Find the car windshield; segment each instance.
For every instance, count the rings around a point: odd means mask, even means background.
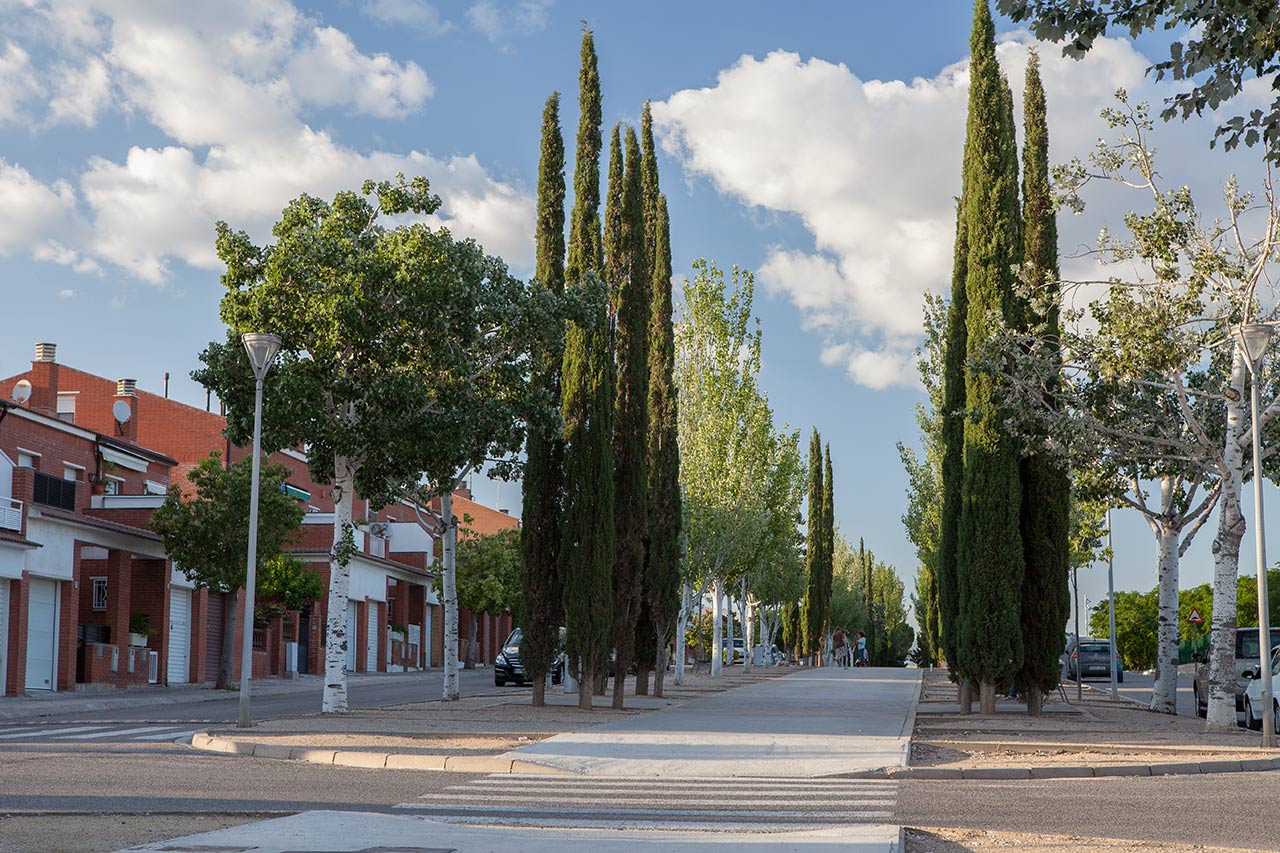
[[[511,646],[517,646],[521,643],[522,637],[522,629],[516,628],[511,634],[508,639],[506,645]]]
[[[1237,634],[1237,641],[1236,658],[1258,659],[1261,657],[1257,627],[1252,629],[1240,629]],[[1272,629],[1271,634],[1272,648],[1280,644],[1280,629]]]

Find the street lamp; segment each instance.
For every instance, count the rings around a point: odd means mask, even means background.
[[[1253,470],[1255,510],[1255,534],[1257,569],[1258,621],[1261,655],[1260,676],[1262,680],[1261,696],[1262,708],[1262,748],[1274,748],[1276,743],[1275,716],[1272,702],[1273,688],[1270,661],[1270,634],[1265,551],[1260,439],[1258,375],[1273,333],[1272,325],[1261,323],[1239,325],[1235,330],[1237,340],[1244,348],[1251,377],[1251,407]]]
[[[239,704],[238,728],[247,728],[251,725],[250,712],[250,685],[252,669],[254,615],[256,583],[257,531],[259,494],[261,428],[264,379],[281,345],[281,339],[274,334],[260,333],[246,333],[241,336],[255,377],[255,398],[251,487],[246,580],[246,588]]]

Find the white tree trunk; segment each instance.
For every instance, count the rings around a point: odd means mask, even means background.
[[[727,639],[726,648],[728,656],[727,661],[728,665],[732,666],[736,658],[736,653],[734,640],[736,635],[735,630],[734,612],[736,608],[733,597],[726,592],[726,604],[725,611],[727,627]]]
[[[677,615],[675,645],[676,653],[674,681],[676,685],[684,684],[686,652],[686,636],[690,589],[689,585],[686,581],[681,588],[681,606]]]
[[[325,677],[322,696],[322,713],[342,713],[348,710],[346,661],[349,643],[355,642],[355,637],[347,637],[350,576],[349,565],[350,553],[354,546],[354,525],[352,520],[354,469],[350,459],[340,456],[335,459],[335,471],[333,490],[335,501],[334,537],[330,557],[330,576],[326,624]]]
[[[1158,541],[1158,591],[1157,658],[1155,685],[1150,707],[1154,711],[1171,714],[1176,714],[1176,692],[1178,676],[1178,649],[1179,529],[1169,527],[1167,515],[1159,526]],[[1161,488],[1167,488],[1167,483],[1173,478],[1166,478]]]
[[[1233,731],[1237,728],[1235,704],[1235,638],[1237,623],[1237,581],[1241,543],[1246,527],[1240,504],[1243,476],[1244,394],[1247,369],[1241,348],[1237,343],[1233,348],[1231,385],[1237,392],[1236,399],[1227,401],[1226,436],[1224,448],[1224,472],[1219,511],[1219,528],[1212,547],[1214,558],[1213,604],[1210,636],[1212,645],[1209,651],[1209,688],[1206,729],[1220,731]]]
[[[566,657],[562,681],[563,685],[563,692],[566,694],[577,694],[579,687],[579,683],[576,676],[580,662]]]
[[[443,698],[448,701],[458,700],[460,695],[458,668],[458,605],[456,583],[457,524],[452,512],[452,489],[448,489],[441,497],[441,513],[444,524],[442,548],[444,608],[444,665]]]
[[[748,594],[745,577],[741,583],[741,589],[739,598],[742,612],[742,620],[744,644],[744,673],[751,671],[755,647],[753,643],[754,633],[754,618],[753,609]]]
[[[710,668],[711,677],[719,677],[722,673],[722,659],[723,637],[722,612],[724,596],[721,579],[717,576],[713,583],[713,608],[712,617],[713,631]]]

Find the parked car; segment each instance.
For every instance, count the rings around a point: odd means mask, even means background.
[[[1063,655],[1064,667],[1067,679],[1075,681],[1090,677],[1110,679],[1112,656],[1114,656],[1118,683],[1124,683],[1124,673],[1122,661],[1118,649],[1114,650],[1110,640],[1087,637],[1076,638],[1070,637]]]
[[[517,627],[511,632],[494,662],[494,677],[495,685],[501,687],[509,681],[515,682],[517,686],[523,686],[526,682],[525,673],[519,657],[519,649],[523,631]],[[558,652],[553,662],[551,672],[552,684],[558,684],[562,682],[564,670],[564,655]]]
[[[1246,725],[1252,730],[1262,730],[1263,708],[1261,704],[1262,675],[1259,663],[1244,673],[1247,684],[1243,701]],[[1274,685],[1276,679],[1280,678],[1280,647],[1275,647],[1269,661]],[[1273,694],[1271,699],[1273,706],[1273,725],[1277,733],[1280,733],[1280,704]]]
[[[730,656],[730,652],[727,646],[723,648],[722,659],[726,665],[745,664],[746,656],[745,642],[743,638],[737,637],[733,639],[733,646],[732,659]]]
[[[1257,668],[1261,661],[1258,627],[1236,628],[1235,655],[1236,711],[1243,711],[1245,693],[1250,681],[1245,674]],[[1197,716],[1206,717],[1209,692],[1209,665],[1207,659],[1197,660],[1193,680],[1193,692]],[[1271,647],[1280,646],[1280,628],[1271,628]]]

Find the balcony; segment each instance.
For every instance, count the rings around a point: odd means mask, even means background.
[[[23,502],[5,497],[0,497],[0,528],[20,532],[22,528]]]
[[[39,472],[35,472],[33,502],[73,512],[76,505],[76,482],[55,477]]]

